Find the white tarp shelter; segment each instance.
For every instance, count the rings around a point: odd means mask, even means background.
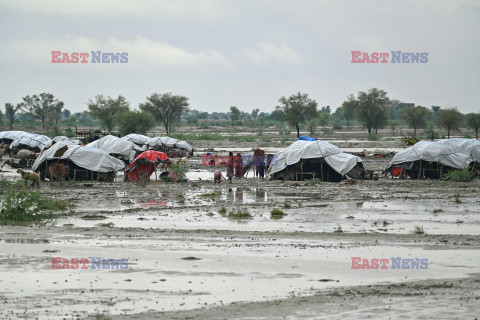
[[[293,165],[304,159],[309,159],[324,158],[328,165],[339,174],[343,176],[353,169],[357,164],[363,162],[360,158],[356,156],[344,153],[338,147],[326,142],[317,140],[315,141],[297,140],[284,150],[281,151],[274,156],[271,162],[268,173],[270,175],[282,171],[288,166]]]
[[[87,148],[94,148],[104,150],[108,155],[117,154],[121,155],[123,159],[130,162],[135,159],[136,151],[144,151],[134,143],[117,137],[112,135],[108,135],[100,139],[94,141],[85,146]]]
[[[476,162],[480,163],[480,141],[475,139],[457,138],[451,138],[453,139],[448,139],[440,141],[440,142],[452,147],[456,149],[461,153],[468,155]]]
[[[148,140],[145,144],[148,150],[148,148],[162,147],[167,148],[178,148],[184,150],[185,150],[190,153],[192,153],[194,149],[190,144],[185,141],[181,141],[177,139],[166,136],[162,137],[155,137]]]
[[[132,133],[133,134],[129,134],[121,138],[134,143],[138,145],[143,146],[147,141],[151,139],[150,137],[144,135]]]
[[[474,160],[468,155],[460,152],[455,148],[445,143],[440,142],[420,141],[414,145],[399,152],[394,156],[391,162],[387,165],[386,170],[387,170],[394,166],[406,163],[410,163],[421,160],[429,162],[437,162],[450,167],[460,169],[470,164]]]
[[[48,136],[35,134],[25,132],[24,134],[20,135],[16,138],[14,139],[10,145],[10,149],[12,149],[21,145],[25,145],[32,148],[36,148],[43,149],[44,146],[48,144],[52,141]]]
[[[55,144],[51,147],[43,151],[37,158],[32,167],[34,171],[44,162],[47,160],[60,159],[70,160],[78,166],[87,170],[98,172],[115,172],[124,169],[125,165],[122,161],[111,156],[101,149],[93,148],[89,148],[62,141]],[[68,149],[60,156],[55,157],[55,153],[64,146]]]

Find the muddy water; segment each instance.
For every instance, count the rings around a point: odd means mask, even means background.
[[[0,272],[6,309],[15,314],[42,319],[60,319],[66,314],[73,316],[83,316],[97,309],[110,314],[129,314],[147,311],[157,311],[191,309],[209,305],[227,304],[236,301],[257,301],[311,293],[328,287],[393,282],[427,278],[434,279],[451,277],[452,266],[459,277],[471,272],[480,272],[480,256],[471,256],[471,250],[437,251],[391,246],[368,246],[360,247],[348,242],[294,239],[288,240],[235,238],[231,239],[194,238],[188,240],[157,237],[153,239],[140,238],[134,239],[86,239],[52,235],[50,243],[20,243],[10,238],[0,241]],[[51,256],[70,258],[102,257],[107,258],[128,258],[128,270],[51,270]],[[351,270],[351,259],[353,255],[368,258],[385,258],[396,257],[429,259],[428,269],[402,270]],[[189,256],[193,256],[201,260],[181,260]],[[55,250],[55,253],[44,253],[45,250]]]

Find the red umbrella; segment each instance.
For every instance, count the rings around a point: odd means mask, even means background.
[[[155,170],[158,164],[165,162],[170,162],[168,156],[163,152],[150,150],[142,153],[135,158],[132,163],[129,164],[125,170],[126,175],[129,181],[148,179]]]

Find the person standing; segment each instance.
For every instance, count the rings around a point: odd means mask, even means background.
[[[242,157],[240,153],[237,153],[236,157],[235,170],[235,174],[237,178],[239,178],[243,177],[243,161]]]
[[[233,153],[234,152],[229,152],[229,157],[227,167],[227,177],[231,184],[234,176],[235,156],[234,158]]]

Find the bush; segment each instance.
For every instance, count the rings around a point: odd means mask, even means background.
[[[441,180],[444,181],[469,182],[471,181],[475,178],[476,174],[476,173],[472,171],[467,167],[465,167],[461,169],[452,170],[442,175]]]
[[[0,222],[40,222],[53,219],[54,215],[53,211],[58,210],[54,200],[35,192],[28,191],[21,181],[16,183],[9,183],[9,185],[4,192],[4,201],[2,204],[0,212]]]
[[[326,135],[330,135],[334,134],[334,131],[333,130],[329,128],[325,128],[324,130],[323,128],[323,133]]]
[[[463,137],[463,138],[470,139],[473,137],[469,134],[465,134]]]
[[[335,123],[333,125],[333,130],[343,130],[343,126],[341,125],[340,121],[335,121]]]
[[[378,141],[380,139],[379,135],[374,132],[370,132],[368,136],[367,135],[367,140],[372,141]]]
[[[72,129],[68,127],[68,128],[65,129],[65,136],[67,136],[69,138],[73,138],[75,135]]]
[[[129,110],[121,113],[116,117],[118,127],[120,128],[120,133],[123,135],[127,135],[131,133],[146,134],[149,130],[155,126],[155,120],[154,115],[148,112],[130,111]]]

